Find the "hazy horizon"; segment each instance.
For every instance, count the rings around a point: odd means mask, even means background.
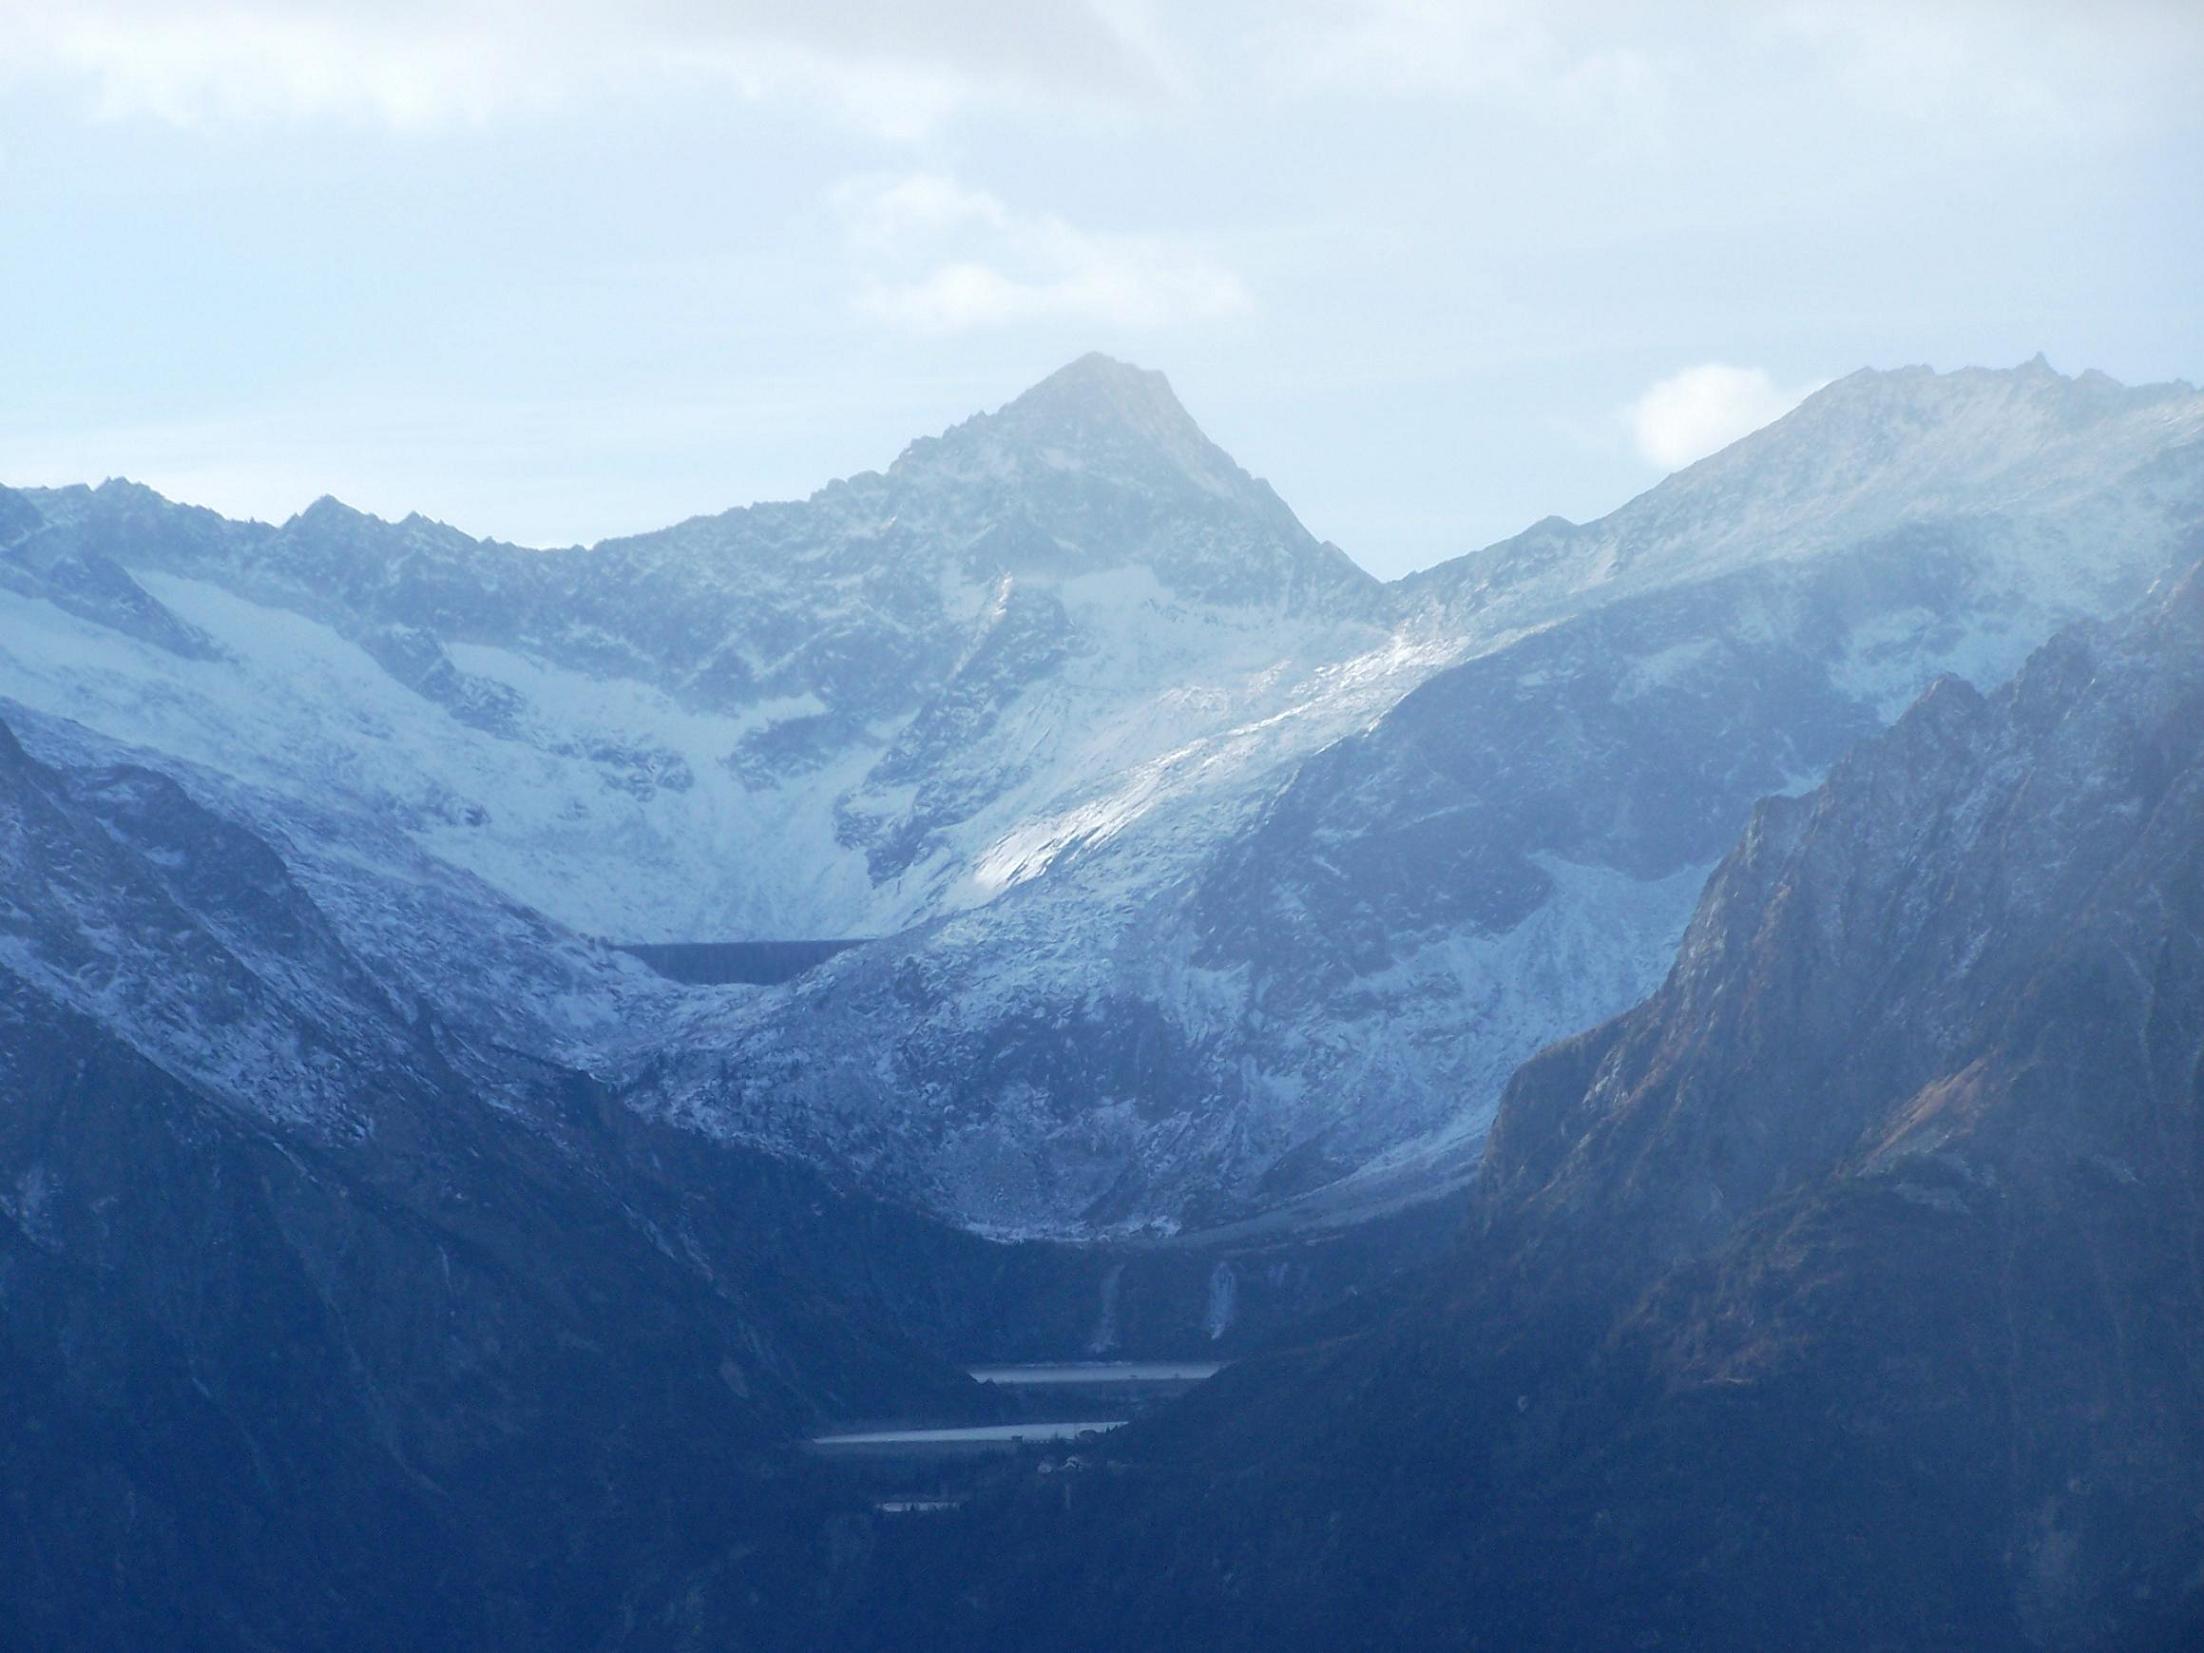
[[[235,519],[280,526],[325,499],[385,520],[396,521],[417,514],[479,540],[496,540],[524,550],[550,551],[594,548],[637,533],[647,533],[677,525],[680,521],[701,520],[731,511],[770,505],[801,502],[856,475],[884,472],[912,442],[928,439],[967,419],[1000,411],[1033,385],[1027,385],[982,407],[975,408],[934,430],[914,433],[894,454],[876,464],[821,479],[811,489],[779,497],[731,501],[722,506],[676,519],[638,525],[634,528],[588,540],[571,538],[522,541],[478,531],[465,522],[451,521],[412,509],[384,511],[369,508],[326,489],[284,511],[273,513],[221,513]],[[1350,544],[1328,542],[1372,576],[1388,583],[1499,544],[1539,522],[1567,513],[1543,512],[1492,537],[1460,548],[1416,567],[1388,570],[1374,566]],[[1666,479],[1737,440],[1781,419],[1792,408],[1788,406],[1742,429],[1725,429],[1720,441],[1703,453],[1694,453],[1603,510],[1568,519],[1579,522],[1594,521],[1653,488]],[[117,474],[98,477],[87,476],[34,481],[0,476],[0,486],[23,488],[63,488],[75,485],[99,486],[111,481],[151,487],[175,504],[220,509],[206,501],[169,495],[143,478]],[[2040,353],[2015,364],[1966,363],[1947,366],[1931,363],[1894,364],[1890,369],[1861,368],[1852,371],[1897,371],[1917,366],[1939,374],[1966,371],[2011,371],[2042,359],[2055,372],[2068,379],[2103,370],[2084,365],[2069,371]],[[1169,381],[1169,369],[1147,362],[1108,356],[1107,352],[1091,351],[1074,358],[1033,382],[1037,385],[1088,356],[1099,355],[1131,367],[1161,372]],[[1251,472],[1275,489],[1289,509],[1297,510],[1291,487],[1274,478]],[[1696,434],[1685,419],[1677,439],[1690,441]],[[1203,424],[1199,409],[1187,409],[1197,425]],[[1825,383],[1807,388],[1806,397],[1826,387]],[[2153,380],[2144,383],[2187,383],[2180,380]],[[1675,386],[1676,391],[1688,393],[1688,383]],[[1237,461],[1228,445],[1218,444]],[[1690,374],[1678,375],[1679,380],[1689,380]]]

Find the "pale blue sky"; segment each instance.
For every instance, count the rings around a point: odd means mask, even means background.
[[[278,520],[325,490],[389,516],[411,510],[534,544],[589,540],[763,497],[797,496],[1017,390],[1091,347],[1164,369],[1198,419],[1321,533],[1388,576],[1478,546],[1549,512],[1590,517],[1817,383],[1862,365],[2012,363],[2043,349],[2060,369],[2204,379],[2204,7],[2136,0],[1727,5],[1316,2],[1166,7],[1135,0],[891,0],[267,4],[262,0],[0,1],[0,480],[23,485],[129,474],[179,497]]]

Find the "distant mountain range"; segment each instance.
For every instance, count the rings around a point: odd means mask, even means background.
[[[1804,787],[1942,671],[1992,686],[2061,623],[2129,604],[2196,543],[2204,517],[2204,396],[2049,370],[1859,373],[1593,525],[1555,521],[1391,587],[1372,581],[1204,438],[1158,375],[1088,356],[1011,402],[802,503],[752,507],[588,550],[520,551],[413,518],[389,525],[325,499],[281,527],[230,522],[127,485],[0,493],[0,712],[48,756],[122,755],[170,774],[204,806],[272,832],[368,969],[457,1019],[466,1000],[505,1043],[595,1072],[643,1112],[787,1154],[988,1231],[1066,1234],[1213,1227],[1274,1209],[1319,1225],[1460,1179],[1512,1068],[1543,1044],[1627,1007],[1656,983],[1708,869],[1760,795]],[[772,941],[881,937],[783,989],[672,992],[593,943]],[[463,923],[424,909],[423,883],[458,892]]]
[[[320,502],[283,526],[232,522],[129,485],[0,492],[0,1547],[0,1640],[50,1647],[451,1645],[1336,1646],[2067,1647],[2186,1629],[2204,1559],[2198,1053],[2204,1046],[2204,394],[2050,370],[1860,373],[1594,524],[1553,521],[1400,583],[1374,582],[1204,438],[1158,375],[1092,356],[866,477],[601,547],[534,552]],[[883,1529],[791,1451],[828,1422],[991,1415],[959,1360],[1210,1350],[1251,1356],[1068,1480],[1002,1475],[956,1520]]]

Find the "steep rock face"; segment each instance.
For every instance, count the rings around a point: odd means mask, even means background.
[[[1744,1212],[1852,1154],[1890,1165],[1983,1135],[1995,1146],[2016,1129],[2057,1129],[2059,1149],[2154,1161],[2186,1105],[2184,1048],[2199,1001],[2185,996],[2198,939],[2190,900],[2204,799],[2204,582],[2191,573],[2143,620],[2121,629],[2063,632],[1991,700],[1956,679],[1938,683],[1888,734],[1844,760],[1810,798],[1770,800],[1709,885],[1667,985],[1645,1007],[1591,1035],[1559,1062],[1571,1069],[1602,1048],[1589,1083],[1561,1082],[1566,1105],[1515,1105],[1493,1136],[1484,1177],[1495,1192],[1604,1213],[1633,1200],[1684,1254]],[[2019,1097],[2037,1089],[2082,1105],[2054,1123],[2033,1121]],[[1603,1165],[1619,1182],[1580,1180],[1575,1165]],[[1527,1097],[1544,1084],[1535,1062],[1515,1082]]]
[[[2204,1611],[2204,653],[2204,569],[2123,624],[2062,633],[1993,696],[1947,680],[1804,797],[1766,803],[1709,885],[1667,982],[1646,1004],[1529,1062],[1510,1085],[1473,1201],[1471,1238],[1439,1277],[1292,1356],[1235,1370],[1126,1446],[1135,1464],[1062,1517],[1022,1508],[1028,1575],[1051,1579],[1047,1603],[986,1563],[989,1527],[898,1559],[986,1575],[908,1626],[981,1644],[1082,1646],[1190,1625],[1222,1646],[1331,1646],[1343,1636],[1409,1645],[1980,1648],[2192,1645]]]
[[[55,770],[28,757],[11,731],[0,730],[0,839],[10,877],[0,916],[0,954],[10,969],[62,1002],[121,1027],[250,1106],[339,1133],[360,1128],[359,1098],[392,1088],[417,1094],[421,1053],[406,1036],[403,1016],[352,958],[267,844],[196,805],[167,776],[128,767],[86,771]]]
[[[79,536],[53,530],[37,506],[22,493],[0,488],[0,587],[39,599],[94,625],[109,628],[184,659],[218,659],[219,653],[209,639],[161,606],[118,564]]]
[[[486,1096],[504,1098],[544,1063],[583,1070],[607,1067],[634,1041],[644,1041],[680,1001],[679,990],[612,950],[574,936],[413,847],[401,825],[253,792],[214,774],[108,741],[76,726],[17,709],[0,749],[0,815],[13,881],[0,901],[0,959],[58,1002],[90,1017],[164,1067],[240,1108],[339,1133],[382,1090],[417,1096],[455,1072]]]

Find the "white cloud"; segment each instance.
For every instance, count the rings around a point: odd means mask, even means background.
[[[1779,387],[1765,370],[1707,362],[1653,383],[1625,412],[1640,454],[1665,470],[1681,469],[1780,417],[1801,403],[1818,385]]]
[[[414,130],[481,122],[508,111],[547,108],[590,94],[700,84],[750,98],[778,97],[831,106],[863,125],[896,136],[916,136],[968,101],[1152,99],[1172,78],[1138,12],[1097,0],[943,0],[921,7],[876,0],[284,0],[0,0],[0,78],[46,77],[80,84],[101,116],[146,116],[179,125],[333,117]]]
[[[1229,315],[1247,308],[1250,298],[1238,277],[1203,250],[1158,237],[1084,230],[1051,213],[1019,214],[998,198],[938,174],[924,173],[845,184],[834,196],[853,250],[866,268],[857,302],[867,314],[924,332],[939,333],[1053,320],[1087,322],[1114,328],[1145,329]]]

